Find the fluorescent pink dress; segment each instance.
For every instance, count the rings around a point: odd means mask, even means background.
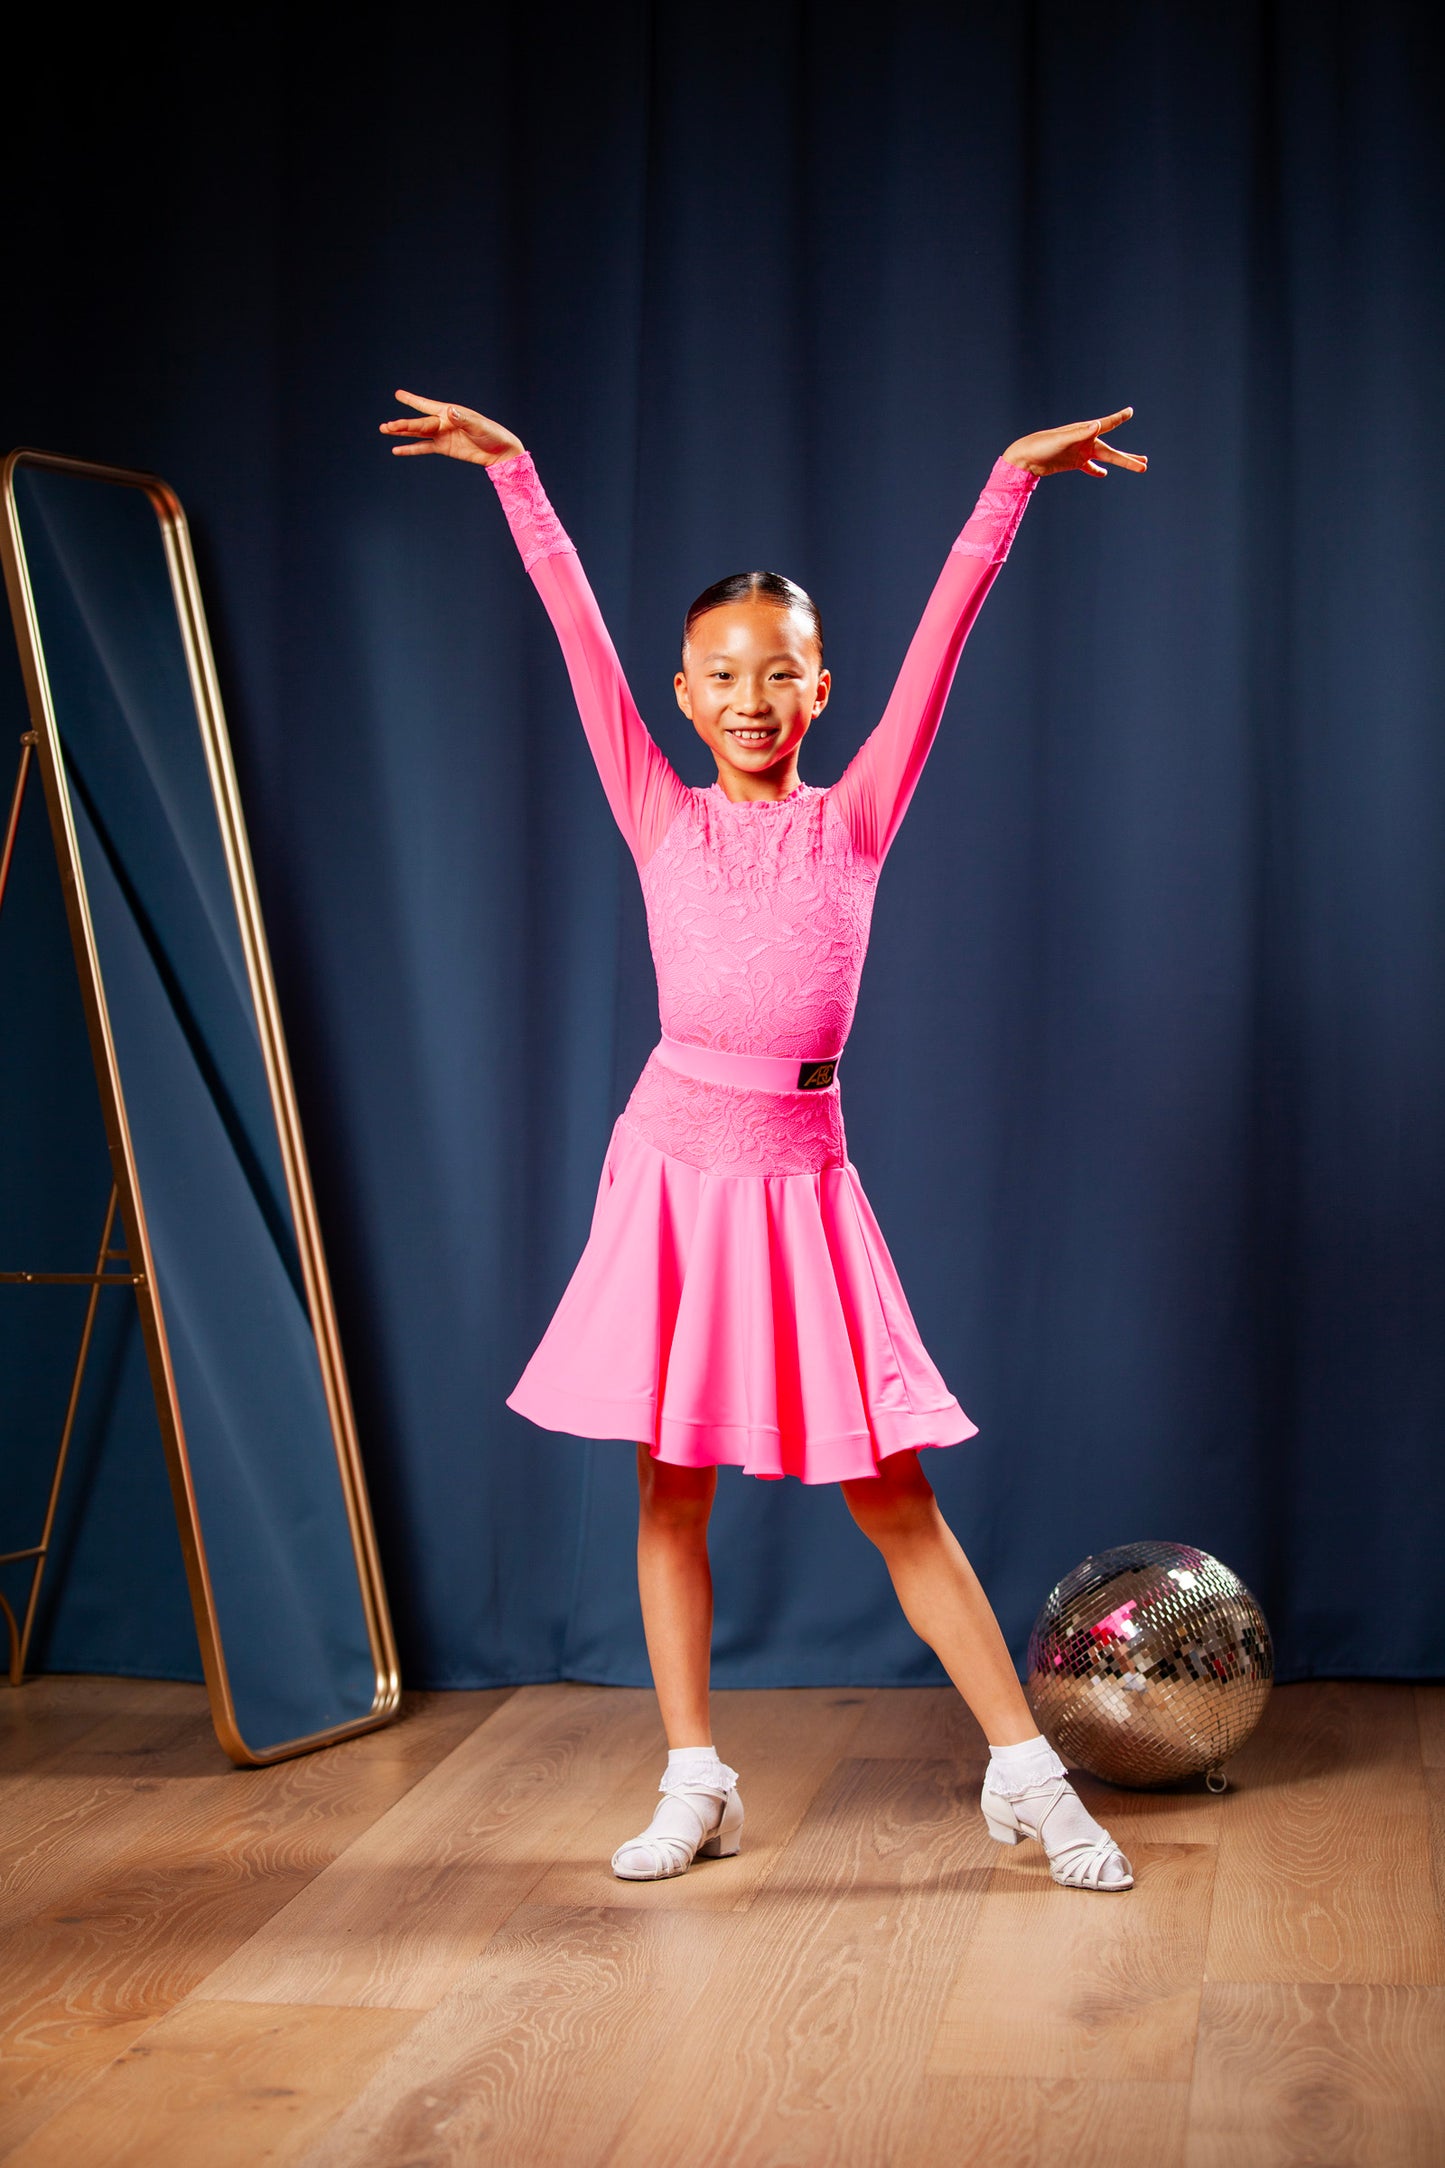
[[[953,1444],[978,1434],[925,1350],[887,1247],[847,1152],[838,1084],[800,1088],[842,1050],[852,1022],[878,875],[929,752],[967,634],[1009,548],[1037,478],[1000,458],[937,581],[882,719],[835,786],[800,785],[782,801],[732,803],[719,788],[684,785],[642,723],[580,562],[525,453],[489,469],[519,548],[560,639],[582,721],[611,808],[640,870],[664,1032],[615,1124],[601,1174],[588,1240],[559,1306],[507,1404],[541,1426],[576,1436],[646,1442],[654,1458],[691,1467],[731,1463],[758,1477],[828,1482],[876,1474],[882,1458],[905,1449]]]

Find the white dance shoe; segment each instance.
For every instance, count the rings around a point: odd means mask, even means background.
[[[622,1879],[643,1881],[668,1878],[685,1872],[696,1857],[715,1858],[736,1856],[745,1812],[736,1786],[738,1773],[712,1756],[669,1768],[659,1786],[662,1798],[647,1829],[618,1848],[611,1859],[613,1873]]]
[[[1118,1892],[1134,1886],[1130,1863],[1108,1834],[1088,1813],[1066,1776],[1056,1776],[1031,1786],[1017,1798],[1010,1798],[984,1784],[980,1803],[991,1836],[998,1842],[1014,1845],[1022,1835],[1035,1838],[1044,1845],[1052,1878],[1063,1886]]]

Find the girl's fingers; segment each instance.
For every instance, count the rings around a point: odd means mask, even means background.
[[[430,435],[437,433],[441,425],[438,416],[430,416],[417,419],[406,417],[394,418],[380,424],[381,432],[399,434]]]
[[[391,448],[394,456],[412,456],[434,454],[437,450],[437,446],[429,440],[404,444],[394,444]]]
[[[1099,458],[1141,472],[1147,469],[1147,455],[1134,455],[1098,442],[1093,448],[1094,454]]]
[[[1093,425],[1096,433],[1106,431],[1115,428],[1132,415],[1134,411],[1132,407],[1127,407],[1111,415],[1105,417]]]
[[[1095,461],[1091,459],[1085,462],[1081,470],[1100,477],[1107,478],[1107,469]]]
[[[447,408],[448,415],[456,424],[478,437],[479,442],[484,435],[500,439],[508,434],[501,425],[478,411],[452,405]]]
[[[445,403],[431,400],[398,388],[393,395],[401,403],[410,405],[425,413],[433,415],[441,415]]]

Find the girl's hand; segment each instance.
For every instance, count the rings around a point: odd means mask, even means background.
[[[1014,441],[1001,456],[1040,477],[1075,469],[1103,478],[1107,473],[1103,460],[1140,473],[1147,471],[1147,456],[1127,454],[1100,441],[1103,433],[1115,429],[1134,412],[1131,406],[1103,418],[1040,431]]]
[[[418,409],[420,418],[400,417],[380,424],[381,433],[404,437],[407,441],[392,445],[394,455],[404,456],[435,453],[489,467],[523,452],[522,442],[502,425],[471,409],[432,400],[399,389],[394,395],[399,402]]]

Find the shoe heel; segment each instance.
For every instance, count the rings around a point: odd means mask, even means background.
[[[985,1797],[982,1808],[989,1833],[994,1840],[1009,1845],[1016,1845],[1021,1835],[1015,1820],[1004,1820]]]
[[[699,1856],[710,1858],[724,1858],[736,1856],[739,1851],[744,1816],[742,1802],[735,1788],[725,1801],[718,1829],[699,1846]]]

